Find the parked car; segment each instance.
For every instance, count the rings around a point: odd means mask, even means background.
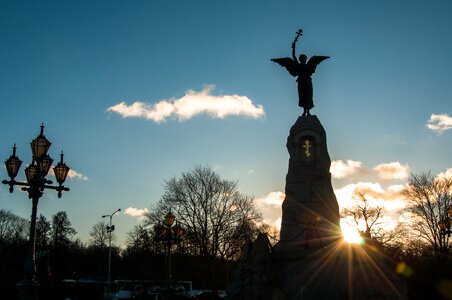
[[[117,292],[112,300],[127,299],[132,299],[132,292],[128,290],[118,290],[118,292]]]

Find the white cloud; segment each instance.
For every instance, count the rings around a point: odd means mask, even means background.
[[[389,162],[391,163],[381,164],[376,166],[373,170],[376,172],[377,176],[384,180],[399,179],[404,179],[408,178],[409,173],[409,169],[408,165],[401,165],[400,162]]]
[[[265,196],[260,198],[258,198],[255,200],[258,206],[272,206],[277,208],[281,207],[283,200],[284,202],[285,195],[283,192],[277,191],[275,192],[271,192]]]
[[[432,114],[426,126],[430,129],[438,133],[438,134],[442,134],[443,132],[452,128],[452,117],[451,117],[447,114],[443,114],[435,115],[437,114]]]
[[[217,171],[217,170],[221,169],[221,165],[218,163],[214,163],[210,164],[210,165],[213,171]]]
[[[230,115],[242,115],[251,117],[257,119],[265,116],[265,112],[262,105],[254,105],[249,97],[238,95],[211,95],[214,88],[212,84],[199,91],[188,90],[185,95],[178,99],[168,100],[162,100],[155,104],[149,104],[138,101],[128,105],[125,101],[108,108],[107,111],[117,113],[125,118],[131,117],[142,118],[158,123],[160,123],[171,117],[177,118],[181,121],[185,121],[199,114],[205,113],[214,118],[224,118]]]
[[[279,231],[281,230],[281,225],[282,219],[281,217],[277,217],[279,218],[268,220],[270,219],[264,219],[263,222],[268,225],[273,226]]]
[[[340,179],[347,178],[352,180],[356,180],[357,178],[361,178],[361,181],[364,176],[376,176],[381,179],[386,180],[402,180],[407,179],[409,175],[410,169],[408,165],[403,165],[399,162],[395,162],[385,163],[380,164],[371,169],[366,168],[360,161],[348,160],[333,160],[331,164],[330,171],[333,179]]]
[[[142,220],[145,218],[145,214],[149,213],[147,208],[139,208],[129,207],[124,210],[124,214],[128,215],[137,219]]]
[[[437,178],[442,179],[452,179],[452,168],[447,169],[445,172],[438,173]]]
[[[281,207],[285,197],[285,193],[278,191],[272,192],[262,197],[254,199],[258,208],[262,213],[264,218],[264,222],[270,225],[275,226],[280,230],[281,224],[281,219],[282,211]]]
[[[404,185],[399,184],[397,185],[391,185],[387,187],[387,191],[393,193],[401,193],[402,191],[406,186]]]
[[[333,160],[331,164],[330,171],[333,178],[338,179],[350,176],[355,174],[362,170],[362,163],[358,161],[348,160],[345,161],[341,160]]]
[[[74,178],[84,180],[88,180],[88,177],[82,174],[77,172],[74,170],[70,169],[68,173],[68,178]]]
[[[77,179],[86,181],[89,180],[88,177],[72,169],[70,169],[68,173],[67,178],[72,179]],[[54,173],[53,166],[49,171],[49,175],[51,176],[55,176]]]
[[[364,182],[357,182],[359,183],[350,184],[335,190],[335,192],[340,208],[354,206],[356,197],[360,194],[364,195],[370,204],[384,207],[389,210],[396,210],[405,207],[405,202],[401,195],[402,185],[394,185],[384,188],[378,183]]]

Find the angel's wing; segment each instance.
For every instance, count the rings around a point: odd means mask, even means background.
[[[329,58],[329,56],[312,56],[309,60],[306,65],[307,65],[309,72],[310,70],[311,75],[315,72],[317,65],[324,60]]]
[[[281,66],[286,68],[289,73],[293,76],[298,76],[297,69],[297,62],[295,62],[292,58],[286,57],[282,58],[275,58],[270,60],[277,63]]]

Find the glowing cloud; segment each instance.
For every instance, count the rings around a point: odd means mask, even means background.
[[[442,179],[452,179],[452,168],[447,169],[445,172],[438,173],[437,178]]]
[[[261,198],[258,198],[254,201],[256,201],[257,205],[264,206],[272,206],[276,208],[280,208],[285,197],[285,193],[278,191],[276,192],[271,192],[265,196]]]
[[[432,114],[426,126],[430,129],[438,133],[438,134],[442,134],[443,132],[452,128],[452,117],[451,117],[447,114],[439,114],[441,115]]]
[[[214,89],[214,85],[210,85],[199,91],[188,90],[185,95],[178,99],[170,100],[162,100],[155,104],[148,104],[138,101],[130,105],[124,102],[112,106],[107,109],[108,112],[114,112],[125,118],[143,118],[158,123],[160,123],[171,117],[179,119],[179,121],[185,121],[199,114],[207,113],[210,117],[223,119],[227,116],[234,115],[239,115],[248,116],[257,119],[265,116],[263,105],[253,105],[252,100],[245,96],[237,95],[214,95],[211,93]]]
[[[373,170],[376,172],[377,176],[384,180],[399,179],[404,179],[408,178],[409,172],[409,167],[406,165],[402,165],[398,162],[392,162],[390,163],[377,165]]]
[[[362,163],[358,161],[348,160],[345,161],[341,160],[333,160],[331,164],[330,171],[333,178],[338,179],[353,175],[357,173],[362,170]]]
[[[266,223],[272,226],[275,226],[278,231],[282,230],[281,229],[281,226],[282,218],[280,217],[275,220],[264,220]]]
[[[365,196],[370,202],[379,206],[382,206],[389,210],[396,210],[406,206],[401,195],[402,186],[398,185],[389,186],[385,190],[379,183],[363,182],[359,182],[354,184],[350,184],[343,187],[335,190],[335,192],[340,208],[349,207],[355,205],[355,199],[357,195],[361,194]]]
[[[148,212],[148,210],[149,209],[145,208],[140,209],[140,208],[129,207],[124,210],[124,214],[128,215],[132,217],[136,218],[140,220],[143,220]]]
[[[282,212],[281,207],[285,197],[285,193],[278,191],[274,192],[271,192],[265,196],[255,199],[255,202],[257,206],[262,213],[264,218],[264,222],[270,225],[275,226],[279,231],[281,226],[281,216]]]

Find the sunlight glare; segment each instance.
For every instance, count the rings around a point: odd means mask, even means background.
[[[365,243],[359,232],[355,227],[351,226],[341,219],[340,225],[341,225],[342,234],[344,239],[347,243],[361,244]]]

